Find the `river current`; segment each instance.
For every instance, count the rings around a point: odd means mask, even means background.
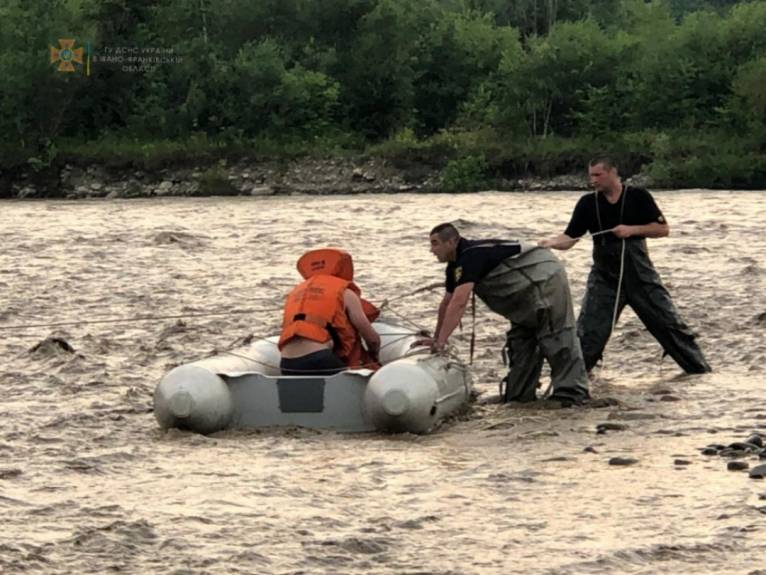
[[[467,574],[766,574],[766,482],[726,468],[731,459],[700,453],[706,445],[743,441],[758,431],[766,438],[766,236],[766,192],[693,191],[654,193],[671,227],[671,237],[649,241],[651,256],[684,319],[695,330],[714,373],[685,376],[628,309],[622,316],[593,383],[593,406],[550,410],[541,402],[513,408],[491,402],[504,371],[500,355],[506,323],[479,304],[473,380],[480,395],[467,413],[445,422],[430,435],[341,434],[300,429],[228,431],[206,436],[159,428],[152,414],[152,393],[161,376],[174,366],[229,348],[246,337],[276,334],[282,298],[298,279],[294,261],[307,249],[332,245],[352,252],[362,293],[374,303],[390,298],[392,311],[423,327],[434,328],[440,290],[398,298],[443,278],[443,268],[429,252],[428,231],[442,221],[455,221],[466,237],[537,240],[564,231],[579,192],[329,196],[13,202],[0,203],[0,526],[0,573],[335,574],[428,575]],[[560,255],[567,268],[577,311],[591,260],[589,238]],[[466,315],[462,332],[451,339],[466,361],[471,319]],[[8,327],[101,320],[105,322],[21,329]],[[165,320],[116,323],[113,319],[168,316]],[[739,458],[752,468],[766,461],[750,455]],[[610,465],[616,457],[637,460],[631,465]]]

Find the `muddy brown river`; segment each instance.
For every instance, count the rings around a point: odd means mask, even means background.
[[[423,327],[433,328],[440,291],[393,299],[443,278],[443,268],[429,252],[428,231],[441,221],[456,221],[465,236],[535,240],[563,231],[579,193],[487,193],[460,195],[400,195],[13,202],[0,202],[0,573],[327,574],[435,575],[460,574],[766,574],[766,482],[726,468],[732,460],[754,467],[765,462],[752,452],[735,459],[700,453],[707,444],[729,444],[766,431],[766,192],[693,191],[654,193],[671,226],[670,238],[649,240],[651,255],[685,320],[696,330],[714,373],[685,377],[628,309],[621,317],[593,385],[594,406],[548,410],[542,402],[515,408],[490,402],[504,373],[499,351],[507,325],[479,306],[474,381],[480,396],[467,413],[444,423],[430,435],[341,434],[300,429],[222,432],[208,437],[158,427],[151,410],[153,388],[170,367],[228,348],[249,335],[271,335],[277,331],[281,298],[299,278],[293,264],[305,249],[334,244],[352,252],[362,292],[375,303],[390,298],[392,311]],[[578,310],[591,258],[588,239],[563,253]],[[469,320],[452,343],[468,359]],[[103,323],[8,329],[79,321]],[[113,320],[148,316],[169,318],[118,323]],[[630,466],[609,465],[617,457],[637,460]]]

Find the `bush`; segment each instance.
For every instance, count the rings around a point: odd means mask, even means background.
[[[203,196],[225,196],[238,195],[239,191],[231,184],[226,175],[219,167],[211,167],[201,174],[199,180],[199,194]]]
[[[448,192],[470,192],[477,191],[487,186],[489,180],[488,175],[488,165],[484,155],[478,156],[468,156],[464,158],[449,161],[446,166],[442,174],[442,188]]]
[[[653,145],[654,159],[646,171],[656,185],[668,187],[733,188],[753,188],[760,189],[766,185],[766,160],[763,155],[751,149],[740,139],[730,139],[724,133],[712,133],[690,135],[678,133],[662,134],[657,137]]]

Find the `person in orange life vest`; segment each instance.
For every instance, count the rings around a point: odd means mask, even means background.
[[[361,292],[353,281],[353,262],[351,256],[343,250],[326,248],[309,251],[298,260],[297,269],[305,281],[297,285],[287,296],[284,309],[282,330],[278,345],[281,353],[280,367],[283,375],[332,375],[349,368],[378,368],[378,353],[380,349],[380,338],[370,323],[379,316],[379,310],[360,296]],[[368,347],[366,351],[362,345],[362,338]]]

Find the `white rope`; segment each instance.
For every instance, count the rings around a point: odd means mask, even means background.
[[[101,318],[87,320],[46,323],[40,323],[0,326],[0,331],[63,327],[104,324],[130,323],[161,320],[217,317],[278,311],[282,311],[282,307],[277,308],[231,310],[219,312],[186,313],[169,315]],[[385,334],[397,337],[381,346],[382,349],[399,342],[409,337],[426,334],[428,330],[396,311],[390,306],[390,302],[399,299],[434,289],[443,285],[443,281],[438,283],[431,284],[410,292],[383,302],[380,307],[385,307],[392,313],[415,328],[417,332],[400,332]],[[234,352],[231,343],[227,349],[221,350],[218,354],[226,354],[245,359],[272,369],[280,369],[280,366],[272,365],[240,353]],[[257,336],[250,334],[249,341],[264,341],[276,346],[277,343],[263,336]],[[374,367],[376,363],[367,363],[357,368]],[[414,348],[410,353],[415,354],[420,353],[419,348]],[[271,298],[250,298],[258,300],[266,300]],[[310,370],[314,371],[332,371],[330,370]]]
[[[622,242],[620,261],[620,267],[617,287],[616,294],[616,300],[614,309],[610,334],[610,336],[613,332],[616,324],[619,306],[619,302],[621,289],[621,285],[623,280],[625,256],[626,242],[623,237]]]
[[[215,317],[248,314],[281,310],[281,308],[275,308],[271,309],[255,309],[233,310],[222,312],[187,313],[161,316],[143,316],[120,318],[108,318],[88,320],[47,323],[0,326],[0,330],[21,330],[37,328],[45,328],[64,327],[84,325],[106,324],[127,323],[175,319],[183,319]]]
[[[614,228],[609,229],[605,230],[604,230],[589,234],[592,237],[598,236],[604,234],[613,232]]]
[[[610,341],[616,326],[620,301],[621,285],[623,280],[625,256],[626,242],[623,237],[622,242],[620,261],[620,267],[617,286],[615,303],[609,337]],[[606,366],[604,357],[605,353],[602,352],[601,366],[602,372]],[[604,349],[606,349],[606,345]]]
[[[574,242],[572,245],[587,237],[596,237],[604,234],[613,232],[614,228],[609,229],[591,233],[587,233],[584,235],[577,238],[571,238],[568,240],[566,240],[555,242],[549,246],[552,248],[559,246],[563,246],[570,241]]]
[[[391,302],[410,297],[426,291],[431,291],[440,288],[444,286],[444,281],[440,281],[429,284],[416,289],[411,291],[392,298],[385,299],[378,307],[382,309],[389,306]]]
[[[407,324],[414,328],[420,333],[425,333],[429,331],[425,328],[416,322],[411,320],[407,317],[393,309],[390,305],[386,305],[386,309]]]

